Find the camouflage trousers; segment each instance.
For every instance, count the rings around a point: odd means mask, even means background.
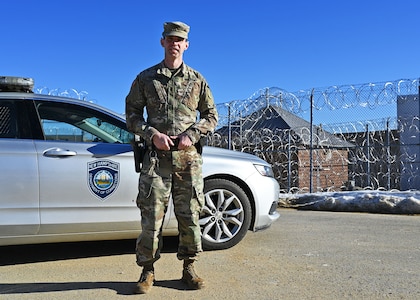
[[[185,150],[173,151],[152,151],[147,153],[144,159],[139,180],[139,191],[137,199],[137,205],[141,212],[141,221],[142,231],[137,240],[136,249],[137,265],[142,266],[153,263],[160,258],[160,253],[162,246],[162,226],[171,195],[178,224],[179,236],[179,246],[177,255],[178,259],[198,259],[198,254],[202,252],[201,237],[199,222],[199,215],[204,205],[202,169],[202,158],[194,146]]]

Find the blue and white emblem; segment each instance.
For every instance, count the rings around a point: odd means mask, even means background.
[[[90,190],[94,195],[98,197],[103,201],[114,192],[117,188],[119,184],[119,163],[108,160],[97,160],[92,162],[88,162],[88,185]]]

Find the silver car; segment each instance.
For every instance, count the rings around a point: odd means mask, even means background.
[[[24,79],[13,77],[0,77],[0,245],[97,240],[126,239],[136,238],[140,231],[140,214],[136,204],[138,177],[135,168],[131,143],[133,135],[127,131],[124,116],[89,102],[70,98],[35,94],[24,87],[29,84]],[[240,242],[249,229],[255,231],[269,226],[280,216],[276,210],[279,193],[278,183],[273,177],[271,166],[263,160],[253,155],[210,147],[203,147],[203,174],[205,182],[205,207],[200,217],[203,246],[206,250],[230,248]],[[170,204],[164,224],[164,235],[178,235],[177,222]]]

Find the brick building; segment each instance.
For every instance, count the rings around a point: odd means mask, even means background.
[[[220,135],[220,146],[240,151],[248,152],[258,155],[273,165],[273,170],[282,190],[287,191],[295,189],[302,191],[309,191],[312,173],[312,183],[313,191],[328,190],[338,190],[349,182],[348,167],[348,149],[354,147],[354,145],[324,130],[319,126],[310,126],[309,122],[277,106],[268,105],[268,106],[217,130],[216,134]]]

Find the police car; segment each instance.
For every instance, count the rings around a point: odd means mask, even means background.
[[[34,82],[29,78],[0,76],[0,245],[7,245],[96,240],[127,239],[136,238],[141,230],[139,210],[136,206],[138,175],[135,170],[131,141],[134,136],[126,130],[125,117],[91,102],[70,98],[32,93]],[[279,193],[278,183],[273,177],[271,166],[263,160],[253,155],[211,147],[203,147],[203,174],[205,182],[205,207],[200,217],[203,246],[206,250],[230,248],[241,241],[248,230],[256,231],[270,226],[280,216],[276,210]],[[163,229],[163,235],[178,235],[177,222],[170,203]]]

